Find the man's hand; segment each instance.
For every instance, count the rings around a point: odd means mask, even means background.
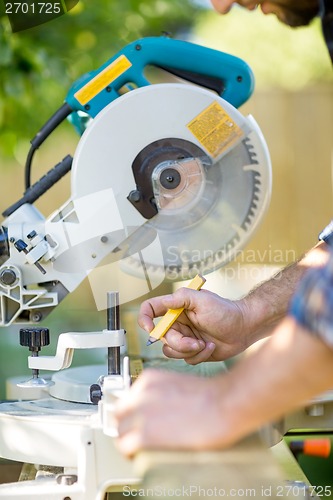
[[[227,444],[228,434],[224,429],[219,402],[223,388],[223,376],[212,378],[202,378],[181,373],[167,372],[156,370],[145,370],[134,384],[128,394],[118,402],[115,414],[118,424],[119,439],[118,444],[120,450],[126,457],[131,457],[143,449],[169,449],[186,450],[215,449]]]
[[[153,319],[165,314],[167,309],[185,307],[184,312],[163,339],[165,343],[163,350],[166,356],[179,359],[183,358],[189,364],[193,365],[208,360],[215,361],[224,360],[236,355],[255,342],[271,334],[276,326],[286,315],[289,302],[299,282],[309,268],[316,266],[321,267],[326,264],[330,254],[328,246],[321,242],[312,249],[298,262],[287,267],[259,286],[242,299],[237,301],[231,301],[206,290],[195,291],[187,288],[181,288],[173,294],[149,299],[142,304],[138,317],[139,325],[150,334],[154,326]]]
[[[229,446],[268,423],[277,421],[286,414],[298,408],[308,405],[314,396],[332,388],[333,372],[333,351],[321,340],[297,324],[293,317],[287,317],[278,327],[274,334],[255,352],[239,361],[228,373],[209,378],[202,378],[182,373],[165,372],[156,370],[145,370],[123,399],[118,402],[115,412],[119,434],[118,444],[121,452],[129,458],[142,449],[204,450],[221,449]]]
[[[194,365],[204,361],[217,361],[224,360],[241,352],[248,346],[247,325],[244,319],[245,311],[245,305],[238,301],[232,302],[206,290],[197,291],[186,288],[181,288],[173,294],[146,300],[141,306],[138,321],[141,327],[150,333],[154,327],[153,318],[164,315],[169,308],[176,309],[184,306],[185,310],[165,336],[163,350],[164,354],[170,358],[183,359],[189,364]]]

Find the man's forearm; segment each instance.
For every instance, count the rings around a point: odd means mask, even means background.
[[[247,296],[242,299],[239,303],[248,322],[249,338],[249,345],[256,341],[269,335],[280,320],[286,315],[290,301],[296,289],[299,282],[306,272],[311,267],[319,267],[325,265],[329,257],[329,251],[327,246],[324,242],[320,242],[297,262],[290,265],[279,272],[269,280],[261,284],[250,292]]]
[[[309,402],[313,396],[317,395],[333,387],[333,351],[322,341],[298,325],[294,319],[288,316],[278,327],[270,339],[253,354],[241,361],[226,375],[220,381],[223,388],[221,392],[220,411],[222,416],[223,436],[221,445],[228,445],[254,431],[264,424],[275,421],[284,415]]]

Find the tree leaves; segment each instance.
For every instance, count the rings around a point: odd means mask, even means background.
[[[37,27],[16,33],[12,33],[7,16],[0,17],[0,154],[11,155],[19,140],[30,139],[47,119],[62,103],[71,84],[83,74],[97,68],[125,45],[138,38],[146,36],[159,36],[164,30],[175,35],[180,31],[188,30],[195,18],[194,13],[199,9],[189,0],[103,0],[95,2],[81,0],[65,15]]]

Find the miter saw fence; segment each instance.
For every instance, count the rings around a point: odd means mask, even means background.
[[[142,39],[127,46],[97,70],[87,74],[74,83],[61,107],[32,140],[26,166],[26,191],[22,198],[4,212],[5,219],[0,230],[0,325],[8,325],[13,322],[39,322],[88,275],[98,310],[106,308],[106,291],[118,287],[112,285],[116,273],[121,272],[126,279],[127,291],[124,301],[132,300],[150,291],[164,280],[185,280],[200,272],[206,273],[216,269],[232,259],[247,241],[262,218],[270,198],[271,170],[267,148],[259,128],[252,117],[244,117],[236,108],[248,99],[253,89],[253,75],[248,66],[236,57],[190,43],[162,37]],[[73,158],[68,156],[36,183],[30,186],[31,168],[34,152],[67,116],[82,135]],[[71,198],[58,210],[46,219],[32,203],[71,169]],[[150,84],[144,73],[151,66],[163,69],[181,78],[183,82]],[[127,286],[132,276],[136,286]]]

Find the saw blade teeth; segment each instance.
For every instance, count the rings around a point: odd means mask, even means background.
[[[247,137],[242,141],[246,148],[249,156],[250,158],[251,164],[258,164],[257,155],[254,145],[252,143],[250,138],[248,137]]]

